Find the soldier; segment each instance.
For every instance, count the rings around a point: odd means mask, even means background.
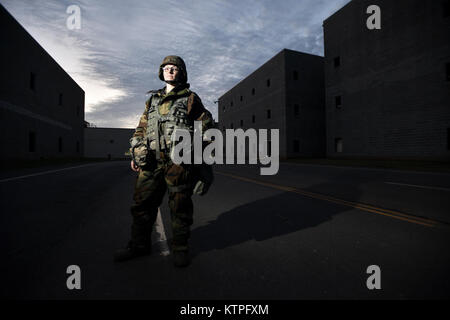
[[[178,267],[184,267],[190,263],[188,241],[190,234],[190,227],[193,222],[193,204],[191,198],[196,180],[193,165],[183,163],[179,165],[174,164],[170,157],[172,143],[171,136],[175,129],[186,129],[192,133],[194,121],[202,121],[203,127],[203,132],[213,125],[211,113],[205,109],[198,95],[189,89],[190,85],[187,82],[187,73],[184,61],[179,56],[166,56],[159,68],[159,78],[167,83],[164,89],[149,91],[152,95],[146,102],[146,107],[133,136],[130,140],[132,157],[131,170],[139,172],[135,183],[134,203],[131,207],[132,220],[131,233],[131,239],[126,248],[116,251],[115,261],[123,261],[151,253],[151,231],[157,216],[158,209],[167,189],[169,194],[169,205],[171,213],[173,237],[171,245],[174,265]],[[202,192],[207,191],[208,185]]]

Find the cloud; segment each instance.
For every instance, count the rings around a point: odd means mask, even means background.
[[[164,56],[174,54],[183,57],[187,65],[191,89],[197,92],[206,106],[217,120],[217,105],[213,103],[227,91],[284,48],[323,55],[322,21],[349,1],[347,0],[287,0],[278,2],[259,0],[217,0],[201,1],[189,0],[141,1],[135,0],[63,1],[59,0],[43,1],[6,0],[1,2],[86,92],[86,120],[105,127],[135,127],[143,110],[147,91],[165,86],[157,77],[158,67]],[[67,7],[73,3],[81,7],[82,30],[68,30],[66,26]]]

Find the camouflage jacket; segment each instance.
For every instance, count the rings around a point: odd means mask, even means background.
[[[153,94],[146,102],[146,106],[135,132],[130,140],[132,146],[138,142],[142,142],[145,141],[148,135],[147,131],[149,126],[149,120],[148,116],[151,105],[152,98],[154,97],[158,98],[158,102],[159,114],[167,114],[170,110],[171,106],[175,104],[176,101],[182,98],[185,99],[187,96],[187,118],[191,125],[193,126],[194,121],[202,121],[202,129],[203,133],[208,129],[213,127],[213,119],[211,113],[204,107],[200,98],[195,92],[189,90],[189,84],[184,84],[175,88],[167,94],[165,92],[165,88],[148,92]]]

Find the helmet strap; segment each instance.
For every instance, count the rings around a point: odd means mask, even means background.
[[[171,85],[176,86],[179,82],[174,80],[172,81],[164,81],[167,83]]]

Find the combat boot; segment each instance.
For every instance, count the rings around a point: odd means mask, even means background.
[[[175,267],[185,267],[189,265],[190,264],[190,260],[189,251],[185,250],[181,250],[183,251],[173,251],[173,262]]]
[[[114,256],[114,261],[119,262],[130,260],[141,256],[150,255],[151,253],[151,245],[146,246],[140,245],[134,245],[130,242],[127,246],[126,248],[117,250]]]

